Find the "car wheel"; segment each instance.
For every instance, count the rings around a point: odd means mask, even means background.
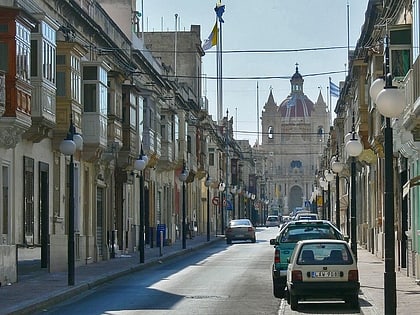
[[[296,311],[298,308],[298,296],[290,294],[290,304],[291,310]]]
[[[346,303],[350,305],[351,309],[352,308],[358,309],[359,307],[359,302],[358,295],[356,294],[351,296],[350,296],[345,299]]]
[[[228,244],[232,244],[232,240],[230,239],[226,239],[226,243]]]
[[[256,238],[254,238],[252,239],[251,240],[252,243],[256,243]]]
[[[275,283],[273,279],[273,295],[277,298],[284,298],[285,291],[285,287],[281,285]]]

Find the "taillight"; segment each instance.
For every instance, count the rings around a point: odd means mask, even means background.
[[[274,263],[280,263],[281,261],[280,256],[280,252],[279,250],[275,250],[274,257]]]
[[[297,281],[302,281],[302,272],[299,270],[293,270],[292,273],[292,281],[296,282]]]
[[[248,232],[251,232],[255,229],[253,227],[248,227]]]
[[[227,227],[226,232],[231,232],[232,230],[232,228],[228,228]]]
[[[348,281],[353,281],[357,282],[359,278],[358,277],[358,270],[350,270],[348,273]]]

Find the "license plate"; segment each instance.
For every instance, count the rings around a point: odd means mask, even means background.
[[[338,272],[332,271],[321,271],[317,272],[312,272],[311,275],[312,278],[334,278],[338,277]]]
[[[236,237],[241,238],[239,237],[244,237],[244,235],[242,234],[237,234]]]

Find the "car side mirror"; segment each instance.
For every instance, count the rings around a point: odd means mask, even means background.
[[[347,234],[346,236],[345,234],[344,239],[346,242],[349,242],[350,238]]]
[[[278,243],[276,239],[270,239],[270,245],[278,245]]]

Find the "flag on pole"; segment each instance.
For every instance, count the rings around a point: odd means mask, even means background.
[[[206,38],[202,46],[203,50],[205,51],[216,45],[217,45],[218,37],[218,27],[217,22],[216,22],[210,34],[207,39]]]
[[[330,95],[334,96],[335,97],[339,97],[340,93],[340,90],[338,86],[331,81],[331,78],[329,78],[330,91]]]
[[[224,23],[224,21],[222,17],[222,16],[225,11],[225,5],[222,5],[220,1],[218,2],[220,3],[217,3],[215,8],[214,9],[218,18],[221,23]]]

